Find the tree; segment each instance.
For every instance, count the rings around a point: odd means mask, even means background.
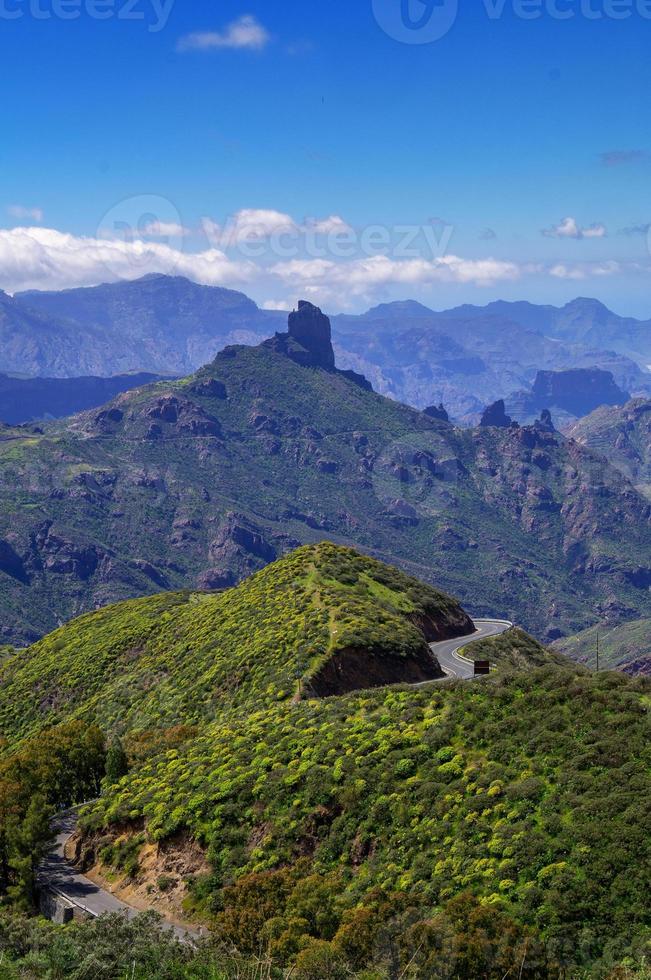
[[[52,829],[53,808],[49,806],[44,795],[38,793],[32,797],[23,819],[13,821],[7,831],[8,863],[13,873],[12,883],[7,890],[8,896],[15,905],[25,910],[29,910],[33,906],[35,897],[36,871],[55,835]]]
[[[114,785],[124,776],[128,773],[129,769],[128,761],[126,753],[120,739],[116,737],[112,742],[108,750],[106,760],[106,781],[108,785]]]

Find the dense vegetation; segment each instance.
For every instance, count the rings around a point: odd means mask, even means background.
[[[651,534],[648,504],[618,472],[554,432],[501,429],[460,430],[366,390],[340,374],[302,366],[264,346],[226,349],[211,365],[184,381],[163,383],[121,396],[103,409],[43,426],[44,432],[9,428],[0,431],[0,641],[23,646],[81,613],[120,600],[167,590],[227,587],[296,546],[327,538],[368,551],[440,586],[467,603],[477,615],[504,615],[545,639],[577,632],[593,623],[600,613],[627,609],[639,616],[651,616],[651,597],[647,587]]]
[[[649,790],[648,689],[611,674],[596,676],[550,665],[477,686],[458,683],[431,690],[388,690],[323,701],[278,706],[210,726],[200,736],[152,757],[113,789],[87,819],[90,830],[144,816],[152,839],[166,839],[186,827],[206,846],[215,874],[192,885],[190,902],[247,952],[256,952],[262,934],[277,958],[288,962],[317,940],[359,964],[374,960],[387,916],[399,936],[411,925],[424,929],[443,904],[468,891],[527,929],[552,960],[568,965],[613,964],[635,950],[641,955],[648,934],[649,840]]]
[[[497,637],[491,637],[474,642],[466,647],[460,653],[469,660],[487,660],[501,672],[511,669],[520,670],[528,670],[535,666],[554,664],[567,666],[566,658],[543,646],[522,630],[516,627]]]
[[[184,875],[182,870],[150,882],[151,892],[183,894],[185,915],[209,925],[215,939],[195,952],[176,948],[148,921],[129,927],[139,931],[133,960],[124,968],[124,952],[134,935],[111,921],[45,934],[12,918],[0,923],[0,938],[15,976],[282,977],[294,980],[433,978],[622,978],[649,954],[651,743],[648,724],[651,686],[610,672],[596,675],[550,654],[519,630],[478,644],[474,655],[488,656],[500,669],[487,681],[397,685],[325,698],[310,697],[308,678],[342,647],[371,650],[375,658],[409,657],[423,648],[423,625],[464,624],[460,609],[448,596],[347,549],[325,544],[299,550],[222,596],[170,595],[131,602],[84,617],[2,664],[0,703],[6,766],[72,725],[94,737],[97,750],[85,790],[59,777],[49,802],[65,803],[82,793],[92,797],[106,768],[101,799],[83,814],[79,854],[88,865],[102,861],[120,881],[147,875],[141,860],[153,847],[181,855],[189,840],[204,849],[211,870]],[[114,946],[105,973],[70,972],[71,956],[86,964],[107,944]],[[30,686],[41,676],[53,696],[30,701]],[[99,723],[110,747],[107,761],[103,738],[90,724]],[[63,764],[52,758],[47,769],[57,773]]]
[[[254,705],[257,709],[284,702],[299,694],[327,659],[350,648],[361,648],[381,659],[388,655],[410,661],[427,649],[421,622],[439,630],[441,638],[469,633],[472,627],[457,601],[395,569],[346,549],[326,543],[299,549],[224,594],[165,594],[110,607],[77,619],[0,664],[0,734],[11,741],[72,716],[93,720],[115,733],[134,729],[191,724]]]

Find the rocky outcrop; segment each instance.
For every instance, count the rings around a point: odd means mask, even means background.
[[[303,695],[319,698],[344,695],[353,691],[380,687],[392,684],[414,684],[442,678],[445,676],[438,662],[425,644],[419,654],[408,657],[386,655],[378,656],[372,651],[359,648],[349,648],[334,654],[310,680]]]
[[[537,408],[551,408],[555,406],[577,417],[583,417],[601,405],[618,406],[624,405],[631,397],[617,385],[611,372],[595,368],[560,371],[539,371],[532,387],[532,394]]]
[[[335,361],[331,338],[331,326],[329,318],[323,314],[319,308],[306,301],[299,301],[298,310],[290,313],[288,323],[288,336],[302,346],[311,356],[312,366],[322,367],[327,370],[335,369]]]
[[[506,413],[504,400],[500,399],[485,409],[481,418],[480,427],[484,428],[489,427],[504,428],[508,428],[517,424]]]
[[[596,368],[584,368],[559,371],[539,371],[530,391],[518,391],[509,396],[507,401],[509,413],[523,424],[531,424],[538,413],[544,410],[551,410],[563,430],[577,419],[582,418],[602,406],[616,407],[624,405],[630,397],[615,381],[613,374],[609,371]]]
[[[442,402],[437,406],[431,406],[424,409],[424,414],[431,418],[439,421],[448,422],[450,421],[449,415]]]
[[[317,368],[330,372],[339,374],[358,386],[371,391],[372,386],[363,375],[351,370],[337,371],[335,364],[335,357],[332,344],[330,320],[319,308],[306,301],[300,301],[296,310],[289,314],[288,333],[278,333],[262,345],[283,354],[302,366]]]
[[[548,409],[543,409],[539,420],[534,423],[534,428],[546,432],[555,432],[555,429],[551,413]]]
[[[174,427],[180,432],[194,436],[211,436],[216,437],[221,435],[221,427],[218,420],[209,415],[198,405],[193,402],[174,395],[167,395],[158,399],[147,411],[147,417],[154,421],[149,431],[150,438],[161,438],[166,430],[159,423]]]

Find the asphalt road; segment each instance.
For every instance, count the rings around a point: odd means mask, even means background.
[[[506,621],[486,620],[474,620],[476,632],[467,636],[438,642],[430,644],[430,648],[440,664],[447,677],[469,680],[474,679],[474,665],[470,662],[459,656],[458,651],[472,643],[485,638],[502,634],[512,628],[512,623]]]
[[[138,915],[140,911],[124,903],[80,873],[65,859],[65,846],[76,830],[78,816],[75,810],[70,810],[58,816],[54,828],[57,835],[51,850],[39,867],[39,880],[86,913],[94,917],[107,913],[120,913],[131,919]],[[190,942],[199,935],[181,927],[170,925],[170,929],[182,942]]]

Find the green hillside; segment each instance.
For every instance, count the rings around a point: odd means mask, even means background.
[[[173,593],[131,601],[81,617],[0,664],[0,734],[11,741],[71,717],[92,720],[113,731],[201,722],[254,704],[258,710],[309,692],[329,660],[340,663],[340,683],[344,688],[354,681],[355,665],[370,659],[380,663],[378,682],[388,683],[394,676],[419,680],[443,675],[430,657],[426,641],[464,635],[473,631],[470,620],[455,600],[403,573],[349,550],[326,543],[299,549],[226,593]],[[355,687],[369,686],[365,675]]]
[[[478,615],[505,616],[547,640],[577,632],[592,624],[600,613],[651,615],[651,530],[647,503],[616,470],[556,433],[539,428],[459,430],[373,393],[342,372],[299,364],[276,342],[255,348],[229,348],[196,375],[179,382],[162,383],[120,396],[107,407],[38,429],[2,429],[0,435],[0,642],[23,646],[82,613],[118,601],[162,591],[225,588],[299,545],[328,539],[364,550],[456,595]]]
[[[87,811],[76,847],[82,866],[102,869],[113,881],[208,924],[218,940],[246,956],[269,955],[280,970],[292,967],[299,978],[358,977],[502,977],[525,957],[523,977],[603,976],[626,956],[641,958],[648,938],[650,751],[648,718],[651,690],[646,682],[608,673],[594,675],[547,651],[519,630],[476,646],[502,668],[486,681],[412,685],[424,668],[428,638],[466,634],[470,625],[458,604],[444,594],[356,552],[326,543],[300,549],[223,594],[173,594],[132,601],[84,616],[2,663],[0,681],[0,719],[8,779],[51,742],[52,725],[99,725],[109,742],[121,735],[130,770]],[[318,679],[335,662],[346,693],[318,692]],[[345,681],[360,678],[352,662],[383,687],[349,691]]]
[[[646,675],[651,674],[651,618],[631,621],[615,627],[603,624],[558,642],[555,647],[563,654],[596,669],[597,665],[597,650],[599,650],[599,668],[604,669],[617,669],[633,675],[642,674]]]

